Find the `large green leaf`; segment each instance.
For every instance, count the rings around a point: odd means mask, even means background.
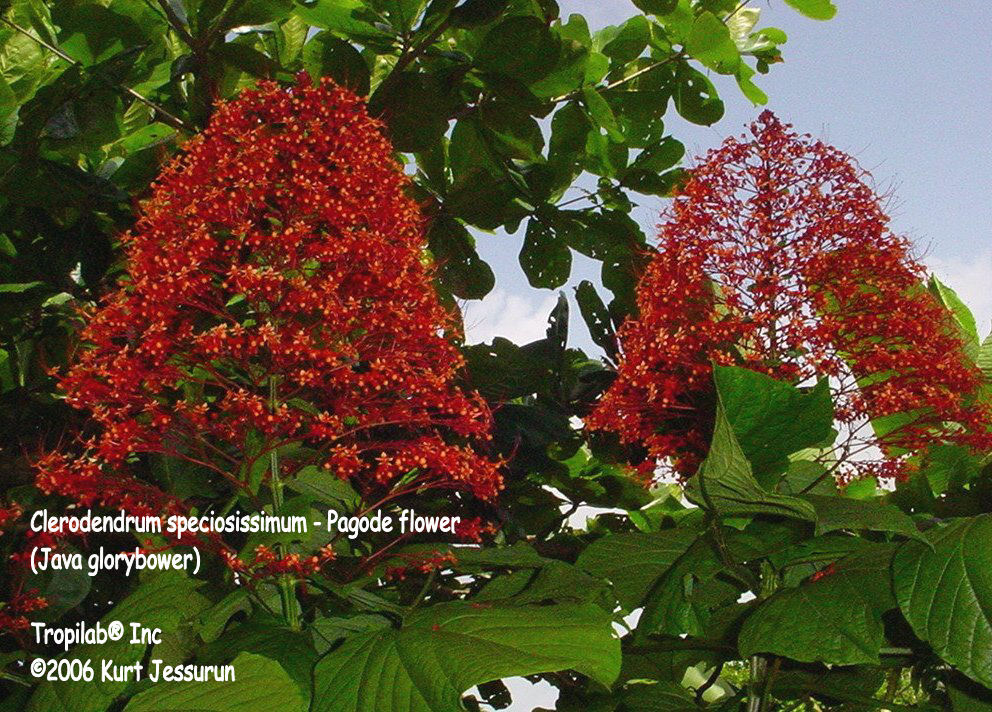
[[[407,72],[397,76],[392,75],[378,87],[369,100],[369,111],[386,121],[393,144],[397,150],[414,152],[429,149],[448,128],[448,100],[441,82],[435,75]]]
[[[491,606],[458,602],[431,606],[410,616],[402,628],[355,635],[321,660],[314,669],[314,712],[461,712],[460,695],[472,686],[501,678],[570,669],[580,672],[608,687],[620,672],[620,643],[613,635],[608,614],[594,604],[535,606]]]
[[[992,382],[992,334],[990,334],[983,342],[979,350],[977,361],[979,367],[985,375],[987,381]]]
[[[368,68],[360,53],[349,43],[335,37],[326,30],[315,35],[307,42],[302,51],[304,68],[314,77],[331,77],[338,84],[350,88],[360,95],[368,94],[370,87],[370,77]]]
[[[706,66],[716,71],[724,73],[732,73],[740,63],[740,57],[738,49],[732,38],[729,30],[726,24],[718,19],[712,12],[706,11],[696,17],[686,44],[687,51]]]
[[[712,125],[721,119],[724,113],[724,104],[719,98],[716,89],[710,80],[702,73],[686,64],[680,65],[675,73],[675,89],[673,93],[673,99],[678,113],[686,119],[694,123],[702,125]]]
[[[889,532],[910,538],[925,539],[911,518],[894,505],[884,503],[876,499],[859,500],[841,496],[810,495],[802,496],[814,506],[817,516],[816,533],[820,534],[840,530]]]
[[[980,338],[975,318],[971,311],[958,296],[955,291],[939,280],[936,276],[932,275],[929,280],[928,285],[929,290],[952,315],[961,337],[964,341],[966,348],[972,356],[976,355],[979,348]]]
[[[650,24],[643,15],[635,15],[625,22],[619,29],[615,37],[603,47],[602,53],[617,63],[622,64],[628,63],[640,56],[643,51],[647,46],[651,35]]]
[[[615,142],[622,142],[624,137],[616,118],[609,104],[597,90],[592,87],[587,86],[582,89],[584,101],[589,114],[595,123],[607,132],[611,140]]]
[[[628,686],[623,695],[621,709],[625,712],[690,712],[703,709],[700,705],[696,703],[690,691],[675,682],[651,680],[644,680]]]
[[[734,433],[721,401],[717,409],[715,429],[708,454],[698,472],[690,481],[686,489],[686,496],[692,501],[720,515],[747,516],[762,514],[815,521],[816,512],[810,503],[800,498],[773,493],[763,489],[754,477],[751,466]]]
[[[175,633],[183,625],[191,625],[196,616],[208,607],[209,601],[196,591],[200,583],[182,574],[167,572],[150,578],[101,619],[104,625],[116,620],[123,623],[126,631],[130,631],[130,623],[136,622],[147,628],[160,628],[164,634]],[[28,712],[102,712],[127,686],[128,682],[98,681],[90,682],[44,682],[38,688],[27,706]],[[101,661],[108,658],[118,665],[127,665],[141,660],[145,653],[145,646],[131,644],[127,635],[121,641],[79,645],[72,649],[71,659],[91,659],[98,675]]]
[[[893,554],[892,545],[879,545],[867,551],[850,556],[837,563],[834,569],[815,581],[778,592],[767,600],[745,621],[739,636],[740,654],[745,657],[758,653],[771,653],[804,662],[822,662],[842,665],[877,662],[884,635],[881,614],[895,606],[890,584],[884,575]]]
[[[490,292],[495,284],[495,277],[489,265],[479,257],[475,247],[475,240],[463,224],[447,215],[441,215],[432,224],[428,237],[430,249],[439,263],[440,267],[439,271],[445,284],[454,295],[468,299],[480,299]]]
[[[824,378],[813,388],[801,389],[747,368],[715,366],[714,378],[723,407],[741,448],[760,478],[763,473],[777,474],[787,468],[790,455],[803,449],[821,445],[831,434],[834,414],[828,383]]]
[[[486,35],[475,57],[476,66],[482,70],[515,78],[525,83],[530,83],[542,78],[554,68],[558,60],[560,49],[559,41],[542,21],[532,16],[520,15],[507,18],[492,28]]]
[[[979,683],[992,688],[992,548],[988,545],[992,538],[992,514],[958,519],[946,526],[928,532],[927,537],[933,548],[919,542],[908,542],[898,551],[892,566],[894,586],[899,605],[917,636],[929,643],[939,656]]]
[[[572,258],[570,249],[560,235],[551,227],[536,218],[532,218],[528,223],[522,248],[518,258],[531,286],[538,288],[547,288],[552,289],[562,286],[567,280],[571,271]]]
[[[605,536],[589,545],[578,557],[577,565],[595,575],[611,581],[618,599],[628,611],[639,606],[654,583],[689,547],[698,536],[698,532],[685,529],[674,529],[653,533],[628,533]]]
[[[185,682],[164,682],[156,685],[135,696],[125,708],[125,712],[268,712],[276,709],[287,712],[295,712],[303,709],[303,701],[296,686],[278,663],[265,657],[246,652],[239,655],[232,663],[234,679],[225,683],[214,680]]]

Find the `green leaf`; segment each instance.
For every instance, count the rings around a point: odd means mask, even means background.
[[[579,89],[585,80],[590,57],[590,53],[587,47],[576,41],[568,39],[563,39],[558,61],[554,68],[543,78],[530,84],[530,89],[535,96],[542,98],[559,97]]]
[[[360,17],[362,10],[366,9],[366,4],[360,0],[313,0],[309,2],[297,2],[294,8],[294,14],[316,27],[323,29],[336,31],[350,38],[371,38],[382,39],[387,37],[384,32]]]
[[[736,587],[716,579],[728,569],[710,541],[704,537],[697,537],[695,542],[665,571],[651,588],[644,601],[644,608],[635,632],[635,642],[644,642],[654,633],[673,635],[702,635],[712,607],[729,603],[738,598],[739,592]]]
[[[251,46],[242,42],[228,42],[219,47],[216,51],[216,55],[226,63],[235,68],[255,77],[273,79],[280,70],[278,63],[270,57]]]
[[[554,289],[564,284],[568,279],[571,269],[572,258],[570,249],[563,239],[553,229],[536,218],[531,218],[528,223],[522,248],[519,257],[520,264],[532,287]]]
[[[879,662],[879,651],[884,641],[882,614],[895,606],[890,583],[883,574],[888,568],[894,549],[887,545],[879,545],[865,552],[852,555],[836,563],[833,571],[823,573],[821,579],[775,593],[747,618],[741,630],[738,643],[741,655],[747,657],[759,653],[779,655],[803,662],[820,662],[843,665]]]
[[[780,474],[788,465],[788,456],[803,449],[821,445],[831,436],[834,412],[828,383],[825,378],[812,388],[801,389],[758,372],[738,367],[714,366],[714,380],[726,415],[741,448],[761,480],[766,473]]]
[[[954,290],[939,280],[936,275],[930,275],[927,286],[930,292],[950,311],[965,337],[969,340],[980,340],[975,319],[971,311],[960,298]]]
[[[495,147],[499,153],[509,158],[533,162],[540,162],[544,145],[544,138],[537,121],[514,105],[504,102],[485,105],[480,113],[483,125],[495,139]],[[467,122],[458,121],[458,126]]]
[[[304,45],[302,54],[304,67],[313,78],[329,76],[338,84],[349,88],[363,96],[368,94],[370,87],[370,75],[368,67],[358,50],[349,43],[334,36],[328,30],[315,35]]]
[[[432,224],[428,237],[429,246],[438,263],[441,278],[454,295],[467,299],[481,299],[492,290],[495,284],[495,277],[489,265],[480,258],[476,250],[474,240],[466,228],[459,221],[442,214]]]
[[[486,34],[474,59],[477,67],[483,71],[513,77],[527,84],[537,81],[547,75],[557,64],[560,51],[559,41],[544,23],[536,17],[528,15],[519,15],[505,19],[495,26]]]
[[[354,635],[319,661],[314,670],[313,712],[435,712],[461,712],[460,695],[474,685],[507,677],[573,669],[608,687],[620,672],[620,643],[613,635],[608,614],[595,605],[503,606],[454,602],[431,606],[411,614],[401,629]]]
[[[497,602],[509,605],[545,604],[549,602],[564,603],[599,603],[606,611],[612,611],[616,605],[606,582],[590,575],[576,566],[555,560],[550,560],[536,572],[520,571],[495,576],[471,599],[474,603],[485,602]]]
[[[603,47],[602,53],[618,64],[625,64],[639,57],[647,46],[650,39],[650,25],[647,19],[642,15],[635,15],[621,25],[615,37]]]
[[[209,606],[209,601],[196,591],[201,583],[179,573],[168,572],[151,577],[140,585],[101,619],[104,625],[119,620],[129,632],[132,621],[149,628],[160,628],[165,635],[176,632],[184,625],[191,625],[198,614]],[[83,681],[49,682],[45,681],[37,688],[27,707],[27,712],[103,712],[112,701],[126,689],[128,682],[106,681],[96,684]],[[126,635],[121,641],[76,645],[68,657],[82,660],[91,659],[97,671],[104,659],[113,660],[116,665],[127,665],[142,660],[146,647],[132,644]]]
[[[576,289],[576,300],[593,342],[604,350],[611,358],[616,356],[617,348],[611,317],[608,309],[599,296],[594,285],[589,280],[583,280]]]
[[[902,612],[918,637],[930,644],[936,654],[966,675],[987,687],[992,687],[992,549],[988,546],[992,533],[992,514],[955,520],[951,524],[929,531],[926,536],[933,548],[918,542],[907,542],[897,553],[892,567],[895,592]]]
[[[837,495],[838,491],[835,479],[823,464],[811,460],[797,459],[789,463],[788,467],[779,482],[777,490],[784,494],[793,494],[797,495],[806,493],[830,496]]]
[[[685,154],[685,149],[682,143],[670,136],[666,136],[660,141],[649,146],[639,153],[631,165],[631,169],[641,169],[654,172],[660,172],[668,169],[678,164]]]
[[[765,105],[768,101],[768,97],[757,85],[753,83],[752,78],[755,74],[754,70],[742,61],[736,72],[736,77],[737,83],[743,94],[755,105]]]
[[[32,282],[22,283],[14,283],[0,284],[0,293],[7,294],[22,294],[33,290],[37,288],[46,286],[46,282],[37,281]]]
[[[678,6],[678,0],[632,0],[634,5],[643,12],[648,14],[663,15],[668,14],[675,11]]]
[[[282,619],[263,614],[227,628],[222,635],[197,653],[197,661],[206,664],[220,664],[228,662],[243,653],[251,653],[263,656],[278,663],[295,685],[304,705],[309,702],[312,667],[317,657],[316,651],[311,647],[309,634],[291,630],[285,625]],[[273,601],[277,594],[271,587]]]
[[[406,72],[399,76],[390,75],[374,92],[369,101],[369,112],[386,120],[395,149],[399,151],[419,152],[431,148],[445,132],[448,126],[447,98],[444,93],[439,79],[434,75]]]
[[[654,172],[634,168],[630,168],[625,172],[620,185],[643,194],[671,197],[678,188],[683,185],[688,176],[687,170],[676,169],[660,174]]]
[[[804,15],[810,18],[818,20],[828,20],[834,17],[836,13],[836,8],[830,0],[785,0],[788,5]]]
[[[706,76],[689,66],[683,65],[678,68],[675,77],[676,82],[673,97],[677,112],[690,122],[702,125],[710,125],[722,118],[724,111],[724,104],[718,97],[716,89]]]
[[[225,21],[219,29],[228,29],[248,25],[260,25],[281,20],[289,16],[293,10],[294,6],[293,0],[244,0],[231,6],[231,11],[224,13]]]
[[[625,712],[692,712],[705,709],[696,703],[690,690],[675,682],[656,680],[638,680],[633,684],[629,685],[622,695],[622,705],[621,709]]]
[[[285,482],[286,486],[299,493],[309,495],[316,501],[322,502],[339,511],[351,512],[357,509],[361,501],[359,495],[348,482],[338,477],[332,472],[316,466],[306,466]]]
[[[487,24],[498,18],[506,8],[509,0],[467,0],[451,11],[450,16],[451,22],[454,27],[466,28]]]
[[[976,363],[985,375],[986,381],[992,383],[992,333],[990,333],[982,343],[977,354]]]
[[[838,496],[808,495],[802,496],[815,507],[817,516],[816,535],[840,530],[889,532],[913,539],[926,540],[911,518],[894,505],[884,503],[876,499],[861,500]]]
[[[452,175],[455,184],[463,183],[475,173],[484,172],[494,176],[501,176],[502,168],[499,158],[493,151],[483,133],[484,129],[475,117],[467,117],[457,121],[452,132],[449,147],[449,158]]]
[[[783,516],[789,518],[815,521],[816,513],[811,503],[796,497],[776,494],[763,489],[754,477],[751,466],[735,435],[721,400],[718,404],[715,427],[708,455],[696,475],[690,480],[686,490],[686,496],[695,503],[723,516],[749,516],[759,514]]]
[[[14,361],[12,360],[8,351],[4,349],[0,349],[0,393],[5,393],[16,386],[13,369]]]
[[[981,340],[977,327],[976,321],[971,311],[951,288],[941,282],[936,276],[932,274],[928,283],[928,289],[936,298],[951,314],[961,337],[964,342],[966,352],[973,358],[978,355]]]
[[[606,130],[611,140],[615,142],[623,142],[624,137],[616,118],[608,103],[596,89],[586,85],[582,90],[585,106],[596,125]]]
[[[728,27],[711,12],[707,11],[696,17],[686,43],[686,50],[703,64],[715,71],[723,73],[734,73],[740,63],[739,51],[730,34]]]
[[[945,681],[945,685],[953,712],[992,712],[992,690],[979,686],[972,681],[959,674],[953,674]]]
[[[958,490],[979,477],[981,466],[979,461],[967,447],[949,444],[939,444],[931,446],[924,458],[921,470],[927,481],[934,496],[939,496],[951,490]]]
[[[125,708],[125,712],[228,712],[266,712],[276,709],[292,712],[302,710],[303,702],[296,686],[279,664],[265,657],[246,652],[239,655],[233,662],[234,680],[227,682],[211,680],[200,682],[162,682],[136,695]]]
[[[688,549],[699,536],[697,531],[674,529],[653,533],[630,533],[610,535],[600,538],[588,546],[577,559],[576,565],[596,576],[609,580],[613,585],[617,598],[626,611],[632,610],[640,606],[653,585]]]

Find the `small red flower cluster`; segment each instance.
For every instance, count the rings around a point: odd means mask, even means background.
[[[249,562],[226,550],[222,551],[221,555],[231,570],[249,579],[266,579],[289,575],[301,581],[319,571],[322,566],[336,557],[331,545],[324,546],[317,554],[305,557],[298,554],[289,554],[281,557],[269,547],[261,545],[254,550],[254,559]]]
[[[9,600],[0,607],[0,633],[18,633],[27,629],[30,625],[28,614],[45,609],[48,605],[47,599],[38,595],[37,589],[33,589],[13,594]]]
[[[0,507],[0,536],[9,528],[11,524],[19,518],[23,512],[22,508],[17,504],[15,503],[8,507]]]
[[[0,633],[18,633],[27,629],[30,624],[28,614],[48,607],[48,601],[34,589],[23,591],[24,580],[30,572],[29,565],[30,547],[10,555],[10,563],[6,578],[10,593],[7,601],[0,604]],[[23,515],[23,508],[16,502],[7,507],[0,507],[0,535],[11,532],[14,523]],[[31,542],[31,544],[54,547],[55,543],[49,535],[41,534],[44,540]]]
[[[638,287],[639,317],[623,325],[618,338],[624,354],[617,378],[587,422],[590,428],[615,431],[624,442],[644,444],[652,457],[682,476],[692,475],[705,453],[713,422],[712,363],[743,366],[797,384],[828,377],[835,399],[837,420],[842,431],[836,445],[841,461],[837,474],[842,480],[865,476],[905,478],[909,465],[901,455],[940,441],[985,447],[992,444],[989,409],[973,402],[982,375],[963,353],[962,341],[948,313],[921,284],[923,269],[910,255],[910,243],[887,230],[888,219],[860,169],[849,156],[810,137],[798,135],[766,111],[751,128],[752,138],[730,138],[697,166],[661,228],[659,249]],[[890,415],[905,421],[899,427],[877,436],[871,421]]]
[[[292,477],[302,466],[319,464],[367,494],[393,486],[402,477],[406,492],[431,487],[457,489],[488,499],[501,489],[500,465],[477,452],[490,439],[491,414],[482,399],[455,384],[464,361],[447,336],[458,324],[438,300],[425,254],[422,220],[379,122],[369,117],[360,98],[326,80],[314,87],[305,76],[291,89],[267,82],[218,107],[211,123],[159,177],[134,231],[125,237],[128,277],[89,318],[82,334],[83,350],[60,382],[69,404],[90,412],[99,430],[71,455],[51,454],[39,463],[38,487],[81,501],[155,513],[172,506],[157,489],[123,473],[138,455],[159,454],[184,460],[248,492],[253,472],[265,470],[271,453],[278,453],[283,477]]]
[[[418,573],[422,574],[445,569],[458,562],[455,556],[452,552],[441,553],[437,551],[425,554],[419,554],[397,555],[401,559],[405,559],[405,564],[387,567],[385,571],[385,577],[390,580],[404,580],[408,575]]]

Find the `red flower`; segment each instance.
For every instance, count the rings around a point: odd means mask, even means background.
[[[653,458],[670,464],[684,477],[692,474],[705,453],[713,418],[711,362],[740,365],[797,383],[828,376],[835,396],[841,478],[876,476],[904,477],[908,466],[904,455],[938,441],[981,447],[992,445],[989,409],[974,403],[982,375],[963,353],[961,340],[947,312],[921,285],[922,266],[912,258],[908,241],[890,233],[879,199],[865,183],[865,175],[847,155],[808,136],[799,136],[766,111],[751,128],[752,138],[730,138],[697,166],[660,229],[659,248],[638,287],[639,317],[626,323],[618,335],[623,354],[618,377],[587,422],[590,428],[615,431],[624,442],[644,444]],[[904,424],[883,436],[875,435],[870,419],[909,413]]]
[[[429,487],[458,489],[489,499],[502,488],[498,464],[478,452],[488,444],[491,416],[482,398],[455,385],[463,360],[446,335],[455,332],[456,322],[438,300],[426,258],[422,221],[380,123],[369,117],[359,97],[326,81],[315,87],[304,81],[289,90],[267,82],[218,108],[209,127],[159,177],[134,231],[125,238],[128,277],[88,319],[80,355],[61,381],[68,404],[90,411],[98,431],[71,455],[53,454],[39,464],[38,486],[89,503],[160,511],[175,506],[163,492],[125,473],[134,456],[151,452],[185,460],[236,489],[251,489],[251,473],[266,469],[270,453],[277,452],[285,477],[313,463],[379,497],[403,477],[404,493]]]
[[[38,595],[36,588],[28,591],[16,593],[5,604],[0,604],[0,633],[10,633],[17,634],[29,628],[30,622],[27,614],[41,610],[48,606],[48,601],[43,597]]]

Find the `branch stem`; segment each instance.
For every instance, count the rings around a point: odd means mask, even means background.
[[[149,107],[158,114],[161,121],[179,130],[191,132],[192,130],[184,121],[156,103],[145,97],[133,89],[112,81],[99,72],[94,72],[94,75],[110,86],[123,92],[139,102]],[[17,32],[27,37],[72,66],[81,66],[81,64],[59,48],[36,36],[5,17],[0,17],[1,22]]]
[[[301,629],[295,592],[296,586],[295,578],[290,575],[285,575],[279,579],[278,586],[283,617],[292,630],[297,631]],[[284,505],[283,483],[281,481],[278,448],[272,448],[269,453],[270,477],[270,486],[272,493],[272,500],[273,514],[279,517]],[[271,411],[274,415],[278,407],[278,378],[272,374],[269,378],[269,405]],[[280,543],[276,545],[276,553],[281,557],[285,556],[285,547]]]

